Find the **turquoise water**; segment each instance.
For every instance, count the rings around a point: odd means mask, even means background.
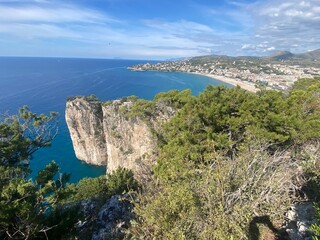
[[[84,177],[93,177],[105,174],[105,167],[99,167],[86,164],[76,158],[64,117],[65,103],[68,96],[83,95],[89,95],[94,94],[102,100],[110,100],[119,98],[130,95],[135,95],[141,98],[152,99],[156,93],[173,89],[184,90],[182,89],[190,88],[195,96],[209,85],[229,85],[204,76],[182,73],[142,72],[134,72],[126,69],[127,67],[136,64],[143,63],[146,61],[128,60],[78,59],[58,58],[36,58],[0,57],[0,113],[6,112],[13,114],[17,113],[18,108],[24,105],[28,105],[33,112],[47,114],[51,111],[55,111],[60,114],[59,123],[59,133],[53,142],[50,148],[42,149],[35,153],[31,162],[30,166],[33,171],[32,177],[51,160],[55,160],[60,166],[60,171],[71,173],[71,182],[75,182]]]

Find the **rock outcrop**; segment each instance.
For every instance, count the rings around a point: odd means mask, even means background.
[[[88,239],[96,240],[113,239],[123,239],[129,226],[130,226],[130,222],[133,218],[133,213],[132,211],[133,207],[132,198],[128,193],[123,195],[115,195],[108,199],[101,207],[101,202],[94,200],[83,200],[78,203],[79,210],[83,217],[83,220],[78,222],[76,226],[77,232],[77,239],[81,240]]]
[[[88,100],[85,98],[77,98],[72,101],[67,101],[66,114],[66,119],[75,152],[78,159],[83,160],[90,164],[99,165],[106,165],[108,159],[106,145],[105,136],[103,132],[103,115],[101,102],[96,100]]]
[[[312,238],[312,233],[308,230],[311,225],[315,223],[315,215],[313,207],[313,204],[310,202],[304,202],[300,203],[296,203],[292,205],[290,210],[286,213],[286,221],[284,229],[285,229],[289,236],[290,240],[311,240]]]
[[[157,132],[160,131],[162,124],[167,121],[175,114],[175,110],[165,104],[157,103],[153,104],[153,114],[135,112],[131,111],[135,101],[117,100],[104,104],[95,98],[85,97],[76,97],[67,101],[66,108],[66,119],[77,158],[91,164],[107,166],[107,171],[111,172],[120,166],[125,168],[132,169],[135,173],[141,171],[153,162],[157,153]]]
[[[130,201],[131,197],[127,194],[123,196],[115,195],[103,205],[99,212],[97,216],[96,226],[96,231],[93,233],[92,240],[115,239],[123,239],[127,230],[130,226],[130,222],[133,218],[133,214],[132,210],[134,205]]]

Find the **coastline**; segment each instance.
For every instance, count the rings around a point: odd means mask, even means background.
[[[209,77],[213,79],[221,81],[232,85],[241,87],[241,88],[251,92],[255,93],[260,89],[258,89],[252,84],[237,80],[236,79],[223,76],[216,75],[203,73],[197,72],[188,72],[188,73],[200,75]]]

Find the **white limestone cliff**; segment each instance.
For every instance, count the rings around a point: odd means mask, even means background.
[[[148,121],[142,116],[130,116],[124,112],[129,112],[134,102],[115,100],[106,105],[94,98],[86,97],[77,97],[67,101],[66,108],[66,119],[73,145],[77,158],[90,164],[101,165],[106,165],[109,173],[120,167],[124,167],[133,170],[135,173],[143,171],[146,166],[150,166],[155,159],[157,152],[157,139],[154,133],[159,130],[161,125],[172,117],[176,113],[173,109],[163,104],[156,104],[154,116],[149,116]]]
[[[90,164],[99,165],[106,165],[108,159],[107,154],[107,150],[105,142],[105,137],[103,133],[103,116],[101,103],[98,101],[88,101],[84,99],[77,98],[72,101],[67,101],[66,110],[66,121],[68,126],[72,141],[76,156],[78,159],[83,160]]]

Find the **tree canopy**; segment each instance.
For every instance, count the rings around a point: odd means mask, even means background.
[[[132,199],[135,203],[135,217],[127,237],[137,239],[258,239],[252,227],[260,218],[277,235],[284,213],[293,201],[311,200],[317,203],[315,208],[317,221],[310,229],[319,235],[320,173],[320,87],[319,78],[313,79],[302,79],[296,82],[288,93],[269,90],[263,90],[255,94],[236,88],[215,87],[210,86],[198,96],[192,96],[189,89],[181,92],[175,90],[158,94],[153,101],[140,100],[133,96],[121,100],[132,102],[131,108],[119,109],[127,117],[139,117],[147,121],[154,116],[155,109],[164,105],[169,106],[177,113],[157,131],[159,154],[148,183],[144,183],[143,188],[139,188],[132,172],[122,167],[112,173],[98,178],[84,178],[76,184],[68,184],[69,175],[60,173],[58,165],[53,161],[40,171],[33,180],[27,177],[30,172],[28,162],[34,152],[41,148],[50,146],[52,140],[57,133],[57,114],[51,112],[49,116],[33,114],[27,107],[23,107],[16,116],[4,116],[0,122],[0,239],[72,239],[76,237],[76,223],[84,219],[79,208],[81,201],[93,200],[102,204],[113,195],[139,189],[139,193]],[[89,98],[96,101],[95,97]]]
[[[84,218],[79,208],[81,200],[99,200],[103,205],[103,201],[116,194],[120,194],[132,190],[136,190],[138,186],[131,171],[126,169],[119,169],[113,173],[97,178],[87,178],[83,179],[77,184],[68,184],[70,174],[60,173],[59,166],[52,160],[46,167],[39,171],[34,179],[28,179],[28,175],[31,171],[29,167],[29,161],[33,153],[39,149],[49,146],[57,133],[57,114],[52,112],[49,116],[42,114],[36,115],[25,106],[19,110],[19,115],[9,116],[4,116],[0,122],[0,239],[74,239],[77,233],[76,223]]]
[[[136,208],[136,212],[139,217],[139,224],[132,228],[132,232],[141,238],[172,239],[247,239],[252,237],[250,227],[256,216],[276,223],[282,221],[284,213],[301,190],[306,191],[310,175],[315,180],[320,176],[314,172],[319,167],[319,155],[320,125],[320,86],[318,81],[304,79],[297,82],[292,90],[288,93],[270,90],[264,90],[254,94],[241,89],[210,86],[197,97],[191,97],[181,105],[178,112],[164,127],[159,157],[154,167],[154,178],[141,197],[141,202]],[[313,188],[319,189],[319,184],[315,181]],[[314,199],[315,195],[308,194],[309,199]]]

